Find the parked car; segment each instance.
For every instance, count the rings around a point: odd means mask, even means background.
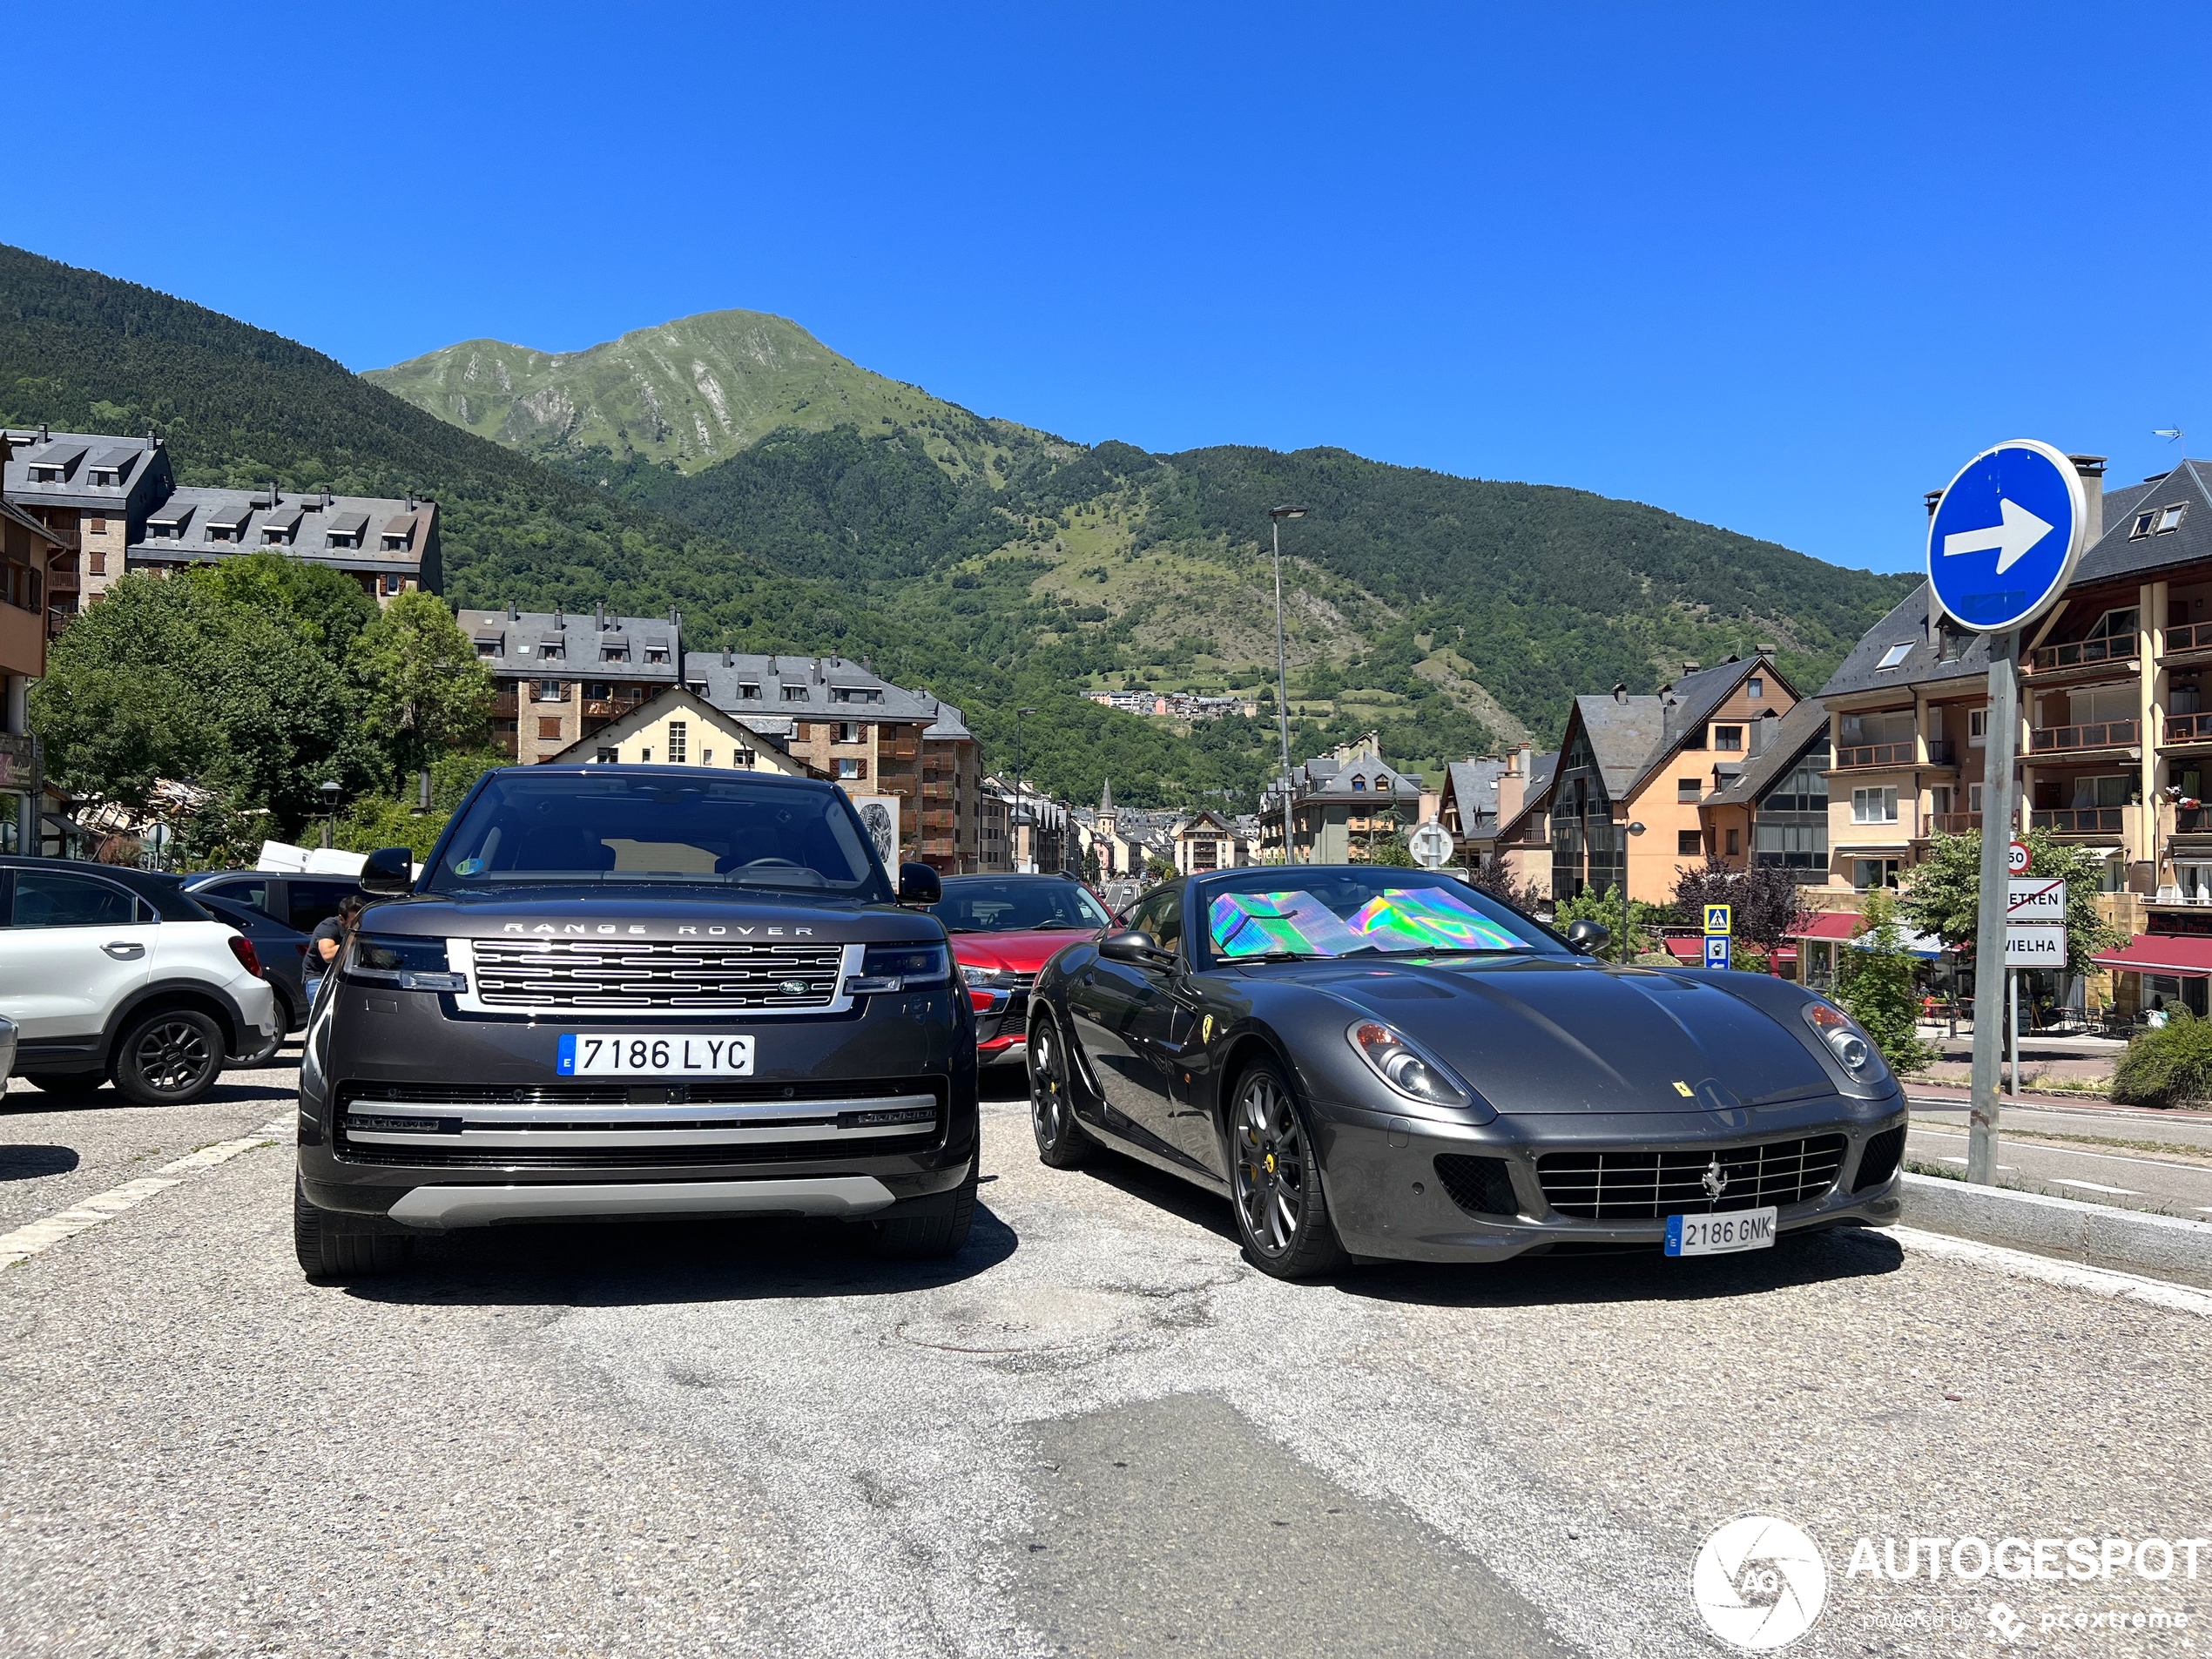
[[[975,1013],[979,1061],[985,1064],[1019,1061],[1026,1052],[1028,994],[1038,973],[1055,954],[1070,944],[1096,937],[1111,923],[1105,907],[1076,877],[1068,874],[995,874],[947,877],[934,912],[948,934]]]
[[[303,1271],[315,1279],[395,1270],[423,1232],[532,1219],[806,1215],[855,1222],[891,1257],[945,1257],[961,1248],[976,1204],[979,1135],[974,1018],[957,988],[944,927],[916,909],[940,899],[940,877],[925,864],[905,865],[894,884],[852,802],[829,783],[699,767],[597,764],[505,769],[487,773],[458,806],[417,879],[399,846],[371,854],[363,878],[374,895],[326,980],[301,1060],[294,1245]]]
[[[0,1083],[4,1083],[5,1080],[13,1074],[17,1042],[17,1028],[12,1020],[0,1015]]]
[[[1043,971],[1031,999],[1029,1060],[1034,1131],[1042,1161],[1064,1168],[1102,1143],[1228,1197],[1250,1259],[1278,1278],[1313,1273],[1353,1258],[1486,1262],[1566,1245],[1704,1253],[1771,1245],[1779,1236],[1831,1226],[1894,1223],[1907,1116],[1901,1089],[1865,1033],[1832,1002],[1765,974],[1608,966],[1589,958],[1608,937],[1595,922],[1576,922],[1564,937],[1448,876],[1405,869],[1346,866],[1248,870],[1173,880],[1144,895],[1124,931],[1062,951]]]
[[[276,1001],[252,943],[233,924],[217,919],[169,875],[69,860],[0,857],[0,903],[10,921],[0,931],[0,1008],[18,1028],[17,1070],[42,1090],[60,1095],[89,1094],[111,1078],[121,1093],[144,1106],[186,1103],[202,1098],[219,1079],[227,1055],[255,1053],[277,1034]]]
[[[182,878],[188,892],[206,893],[257,908],[306,934],[326,919],[336,914],[344,897],[365,892],[359,880],[354,877],[232,870],[199,873]]]
[[[193,894],[194,900],[219,920],[235,927],[253,943],[264,974],[276,993],[280,1042],[283,1035],[300,1028],[305,1023],[310,1004],[304,968],[309,936],[253,907],[204,891]],[[266,1051],[243,1059],[239,1063],[258,1063],[274,1052],[277,1043],[273,1042]]]

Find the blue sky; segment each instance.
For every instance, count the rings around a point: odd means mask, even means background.
[[[154,285],[372,368],[474,335],[562,350],[693,311],[738,306],[786,314],[860,362],[988,414],[1163,451],[1208,443],[1336,444],[1384,460],[1632,496],[1846,563],[1901,570],[1921,560],[1922,496],[1986,442],[2020,435],[2110,455],[2116,480],[2162,469],[2176,453],[2153,428],[2212,429],[2205,317],[2208,11],[2175,7],[1309,7],[177,6],[102,8],[103,49],[38,83],[16,127],[67,146],[55,168],[20,161],[0,188],[0,239]]]

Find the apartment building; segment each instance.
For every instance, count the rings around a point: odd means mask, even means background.
[[[72,556],[71,550],[39,516],[0,500],[0,681],[5,694],[0,696],[0,852],[37,853],[45,849],[40,825],[44,782],[37,745],[29,732],[27,699],[30,685],[44,673],[49,632],[49,583],[53,568]]]
[[[801,778],[814,775],[806,765],[783,752],[778,745],[718,710],[685,688],[670,686],[559,752],[539,758],[548,763],[680,765],[766,772]]]
[[[1196,875],[1238,867],[1247,863],[1247,847],[1234,822],[1218,813],[1207,808],[1176,825],[1171,836],[1174,865],[1178,875]]]
[[[741,653],[726,651],[685,652],[682,683],[711,705],[781,745],[786,752],[859,797],[871,794],[897,797],[902,855],[949,872],[958,845],[958,835],[931,834],[923,809],[924,732],[939,722],[943,705],[882,680],[864,664],[838,657]],[[934,857],[918,849],[932,838],[941,843]]]
[[[919,836],[920,858],[944,873],[974,873],[993,867],[986,863],[985,836],[986,800],[980,745],[957,708],[923,691],[918,698],[934,711],[934,718],[921,733],[921,772]]]
[[[1371,732],[1333,749],[1330,755],[1311,759],[1293,772],[1290,784],[1290,816],[1295,838],[1292,862],[1328,864],[1365,861],[1376,841],[1417,823],[1424,793],[1420,779],[1398,771],[1380,757],[1378,734]],[[1283,785],[1271,786],[1261,805],[1262,860],[1281,861],[1285,831]]]
[[[1706,845],[1734,868],[1765,866],[1786,869],[1800,882],[1825,884],[1829,872],[1831,718],[1824,698],[1812,697],[1797,704],[1775,725],[1762,752],[1747,758],[1735,779],[1707,797],[1700,807]]]
[[[510,605],[503,610],[462,610],[457,624],[494,678],[497,692],[492,716],[493,740],[523,765],[552,760],[680,682],[680,617],[674,611],[661,618],[612,617],[599,606],[591,616],[527,612]]]
[[[1681,676],[1654,696],[1633,695],[1621,684],[1606,695],[1580,695],[1569,714],[1554,768],[1497,828],[1497,844],[1529,863],[1540,828],[1550,847],[1549,894],[1556,900],[1625,886],[1633,899],[1656,903],[1669,900],[1683,869],[1703,864],[1709,855],[1743,859],[1746,846],[1742,823],[1709,826],[1703,808],[1738,782],[1748,760],[1766,754],[1799,696],[1772,663],[1772,646],[1763,646],[1750,659],[1733,657],[1710,667],[1689,661]]]
[[[273,483],[260,490],[179,487],[147,514],[126,548],[129,570],[164,571],[192,564],[213,563],[246,552],[269,550],[341,571],[381,604],[408,590],[442,590],[441,529],[437,503],[412,495],[403,499],[334,496],[328,489],[288,493]]]
[[[39,521],[59,549],[48,577],[45,602],[50,635],[99,595],[125,571],[128,545],[141,533],[147,516],[166,501],[176,488],[165,444],[157,438],[53,432],[43,426],[33,431],[0,432],[0,499]]]

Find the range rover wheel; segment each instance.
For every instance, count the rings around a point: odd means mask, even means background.
[[[156,1011],[129,1026],[117,1046],[113,1064],[115,1085],[128,1097],[140,1105],[158,1106],[192,1103],[204,1097],[219,1080],[224,1062],[225,1039],[214,1019],[189,1008]]]
[[[96,1092],[106,1081],[105,1074],[96,1071],[86,1072],[57,1073],[34,1072],[22,1074],[26,1081],[43,1092],[63,1096],[83,1096]]]
[[[979,1164],[972,1163],[966,1180],[949,1196],[950,1204],[934,1200],[919,1201],[934,1206],[923,1213],[902,1215],[895,1208],[886,1219],[873,1223],[875,1254],[886,1260],[940,1259],[954,1255],[965,1245],[970,1229],[978,1189]]]
[[[1279,1068],[1271,1060],[1262,1060],[1242,1075],[1232,1095],[1230,1122],[1233,1206],[1248,1259],[1269,1275],[1286,1279],[1306,1277],[1339,1267],[1347,1260],[1327,1212],[1314,1146],[1305,1116]]]
[[[356,1217],[320,1209],[309,1203],[295,1180],[294,1209],[295,1251],[304,1275],[314,1282],[334,1282],[385,1275],[404,1269],[412,1259],[415,1240],[411,1237],[379,1229]]]
[[[1075,1117],[1068,1066],[1056,1020],[1047,1013],[1035,1021],[1029,1034],[1028,1055],[1032,1124],[1041,1162],[1052,1169],[1075,1168],[1087,1160],[1093,1144]]]

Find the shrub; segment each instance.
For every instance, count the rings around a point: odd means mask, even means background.
[[[2114,1102],[2126,1104],[2169,1107],[2212,1100],[2212,1022],[2193,1018],[2186,1009],[2172,1009],[2165,1028],[2148,1029],[2134,1036],[2117,1064],[2111,1096]]]
[[[1867,949],[1852,948],[1840,954],[1838,1000],[1871,1037],[1892,1070],[1903,1076],[1920,1070],[1932,1060],[1931,1049],[1918,1040],[1916,1027],[1919,1002],[1913,957],[1905,949],[1894,897],[1878,891],[1869,895],[1861,916],[1871,936]]]

